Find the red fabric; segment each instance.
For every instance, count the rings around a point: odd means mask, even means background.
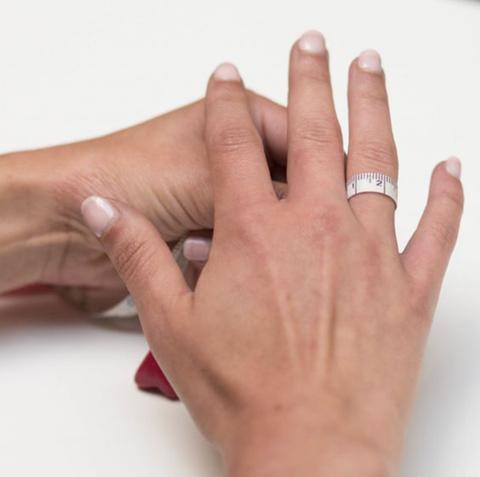
[[[135,381],[139,388],[146,391],[154,391],[159,393],[168,399],[173,400],[178,400],[178,397],[165,376],[163,372],[157,363],[151,352],[145,357],[135,376]]]
[[[5,297],[6,296],[31,295],[47,293],[51,293],[52,292],[52,288],[50,286],[46,285],[38,285],[32,284],[34,285],[27,286],[20,289],[10,291],[10,292],[5,293]]]

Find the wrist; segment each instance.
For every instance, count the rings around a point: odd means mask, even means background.
[[[0,157],[0,215],[3,225],[0,232],[0,292],[20,287],[27,284],[42,281],[42,272],[49,256],[64,245],[68,237],[59,221],[52,192],[55,178],[55,166],[50,159],[48,166],[36,152],[10,154]]]
[[[229,477],[265,477],[270,476],[281,477],[294,475],[300,477],[314,475],[318,477],[388,477],[393,475],[394,459],[389,449],[385,448],[378,435],[373,436],[370,428],[362,428],[348,418],[339,417],[337,411],[329,412],[312,412],[307,408],[301,408],[284,410],[280,407],[241,420],[230,435],[234,437],[221,444],[228,471]]]

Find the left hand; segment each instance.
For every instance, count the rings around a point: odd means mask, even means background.
[[[205,102],[202,100],[141,124],[107,136],[87,141],[40,150],[9,154],[0,158],[0,211],[5,224],[0,235],[0,293],[35,282],[53,285],[64,298],[86,311],[104,310],[119,302],[126,294],[126,290],[99,244],[85,227],[79,213],[79,205],[87,195],[96,194],[130,203],[154,222],[162,237],[168,242],[176,240],[191,230],[211,228],[213,219],[213,200],[204,137]],[[248,93],[248,101],[255,123],[271,159],[284,164],[286,145],[286,116],[284,108],[253,93]]]

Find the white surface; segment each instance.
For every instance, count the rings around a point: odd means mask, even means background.
[[[343,125],[346,118],[346,73],[349,62],[363,48],[376,47],[383,54],[401,163],[398,217],[400,243],[404,243],[414,228],[424,203],[430,171],[436,162],[455,152],[463,159],[467,204],[461,236],[446,280],[426,358],[426,363],[406,448],[402,476],[471,477],[480,476],[480,382],[477,367],[480,357],[479,229],[480,194],[479,190],[480,38],[480,3],[472,0],[356,0],[236,1],[125,1],[3,0],[0,4],[0,150],[32,147],[89,137],[134,123],[201,96],[209,73],[219,61],[230,60],[238,65],[249,87],[285,102],[288,47],[301,32],[312,27],[325,32],[330,50],[338,111]],[[202,440],[181,407],[136,391],[130,379],[146,348],[141,334],[123,332],[79,322],[70,325],[38,319],[25,326],[4,326],[0,334],[0,476],[121,476],[217,477],[222,474],[216,456]],[[2,309],[0,313],[17,321],[19,314]],[[40,314],[49,315],[46,303]]]

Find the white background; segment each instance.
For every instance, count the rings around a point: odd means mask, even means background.
[[[463,158],[466,210],[461,235],[445,284],[432,333],[404,457],[402,476],[471,477],[480,475],[480,328],[479,255],[480,167],[479,123],[480,105],[480,2],[472,0],[382,0],[210,1],[42,0],[0,0],[0,147],[1,151],[29,148],[90,137],[133,124],[202,96],[209,73],[221,60],[236,62],[248,86],[283,103],[286,100],[288,46],[306,29],[317,28],[325,33],[330,51],[335,93],[341,123],[346,124],[346,76],[348,64],[363,48],[376,47],[382,54],[389,85],[395,130],[401,160],[400,203],[397,220],[402,245],[415,227],[426,197],[429,174],[435,163],[454,153]],[[199,435],[182,407],[136,390],[131,378],[146,349],[142,335],[129,323],[128,329],[63,318],[52,313],[52,304],[45,299],[32,309],[2,305],[0,331],[0,476],[120,476],[219,477],[222,469],[216,456]],[[29,325],[19,324],[25,316]]]

